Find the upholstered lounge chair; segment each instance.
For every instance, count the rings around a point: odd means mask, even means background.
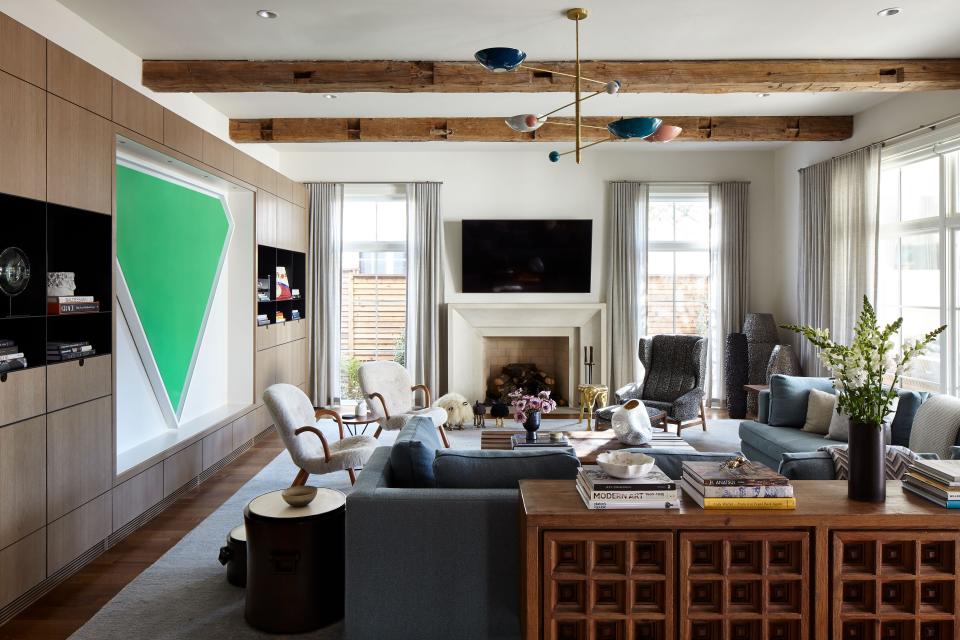
[[[355,469],[365,464],[377,446],[377,442],[372,436],[364,435],[344,437],[344,428],[341,418],[336,412],[326,409],[315,410],[309,398],[298,388],[289,384],[274,384],[264,392],[263,399],[274,420],[275,426],[294,462],[300,469],[291,486],[304,485],[310,474],[323,474],[346,470],[353,484],[356,480]],[[322,416],[337,421],[340,439],[330,443],[316,424]]]
[[[444,444],[448,444],[443,428],[448,418],[446,411],[439,407],[431,407],[432,400],[430,390],[423,384],[414,384],[407,370],[398,363],[390,361],[371,361],[360,365],[358,372],[359,383],[364,396],[370,399],[370,410],[378,419],[379,426],[373,437],[378,437],[383,430],[401,430],[414,416],[424,416],[430,418],[441,433]],[[424,407],[419,409],[414,408],[414,395],[417,390],[423,391],[425,399]]]

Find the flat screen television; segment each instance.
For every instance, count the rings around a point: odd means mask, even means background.
[[[545,292],[552,293],[590,293],[591,278],[592,220],[569,219],[565,220],[464,220],[462,224],[462,269],[463,293]]]

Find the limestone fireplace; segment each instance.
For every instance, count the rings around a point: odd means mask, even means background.
[[[462,394],[471,402],[485,399],[489,379],[507,364],[518,362],[529,362],[555,377],[560,394],[569,404],[576,404],[576,388],[583,380],[583,346],[593,346],[595,363],[593,381],[602,384],[607,380],[606,340],[606,310],[604,304],[525,303],[521,305],[505,304],[448,304],[448,390]]]

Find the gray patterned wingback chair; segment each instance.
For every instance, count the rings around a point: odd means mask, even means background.
[[[706,373],[707,339],[700,336],[668,334],[639,339],[639,357],[646,371],[644,380],[637,396],[647,407],[661,409],[667,413],[667,421],[677,425],[678,433],[690,421],[699,421],[705,431],[707,427],[704,404],[704,380]]]

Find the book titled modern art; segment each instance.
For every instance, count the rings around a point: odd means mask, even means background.
[[[286,270],[285,266],[276,266],[276,300],[288,300],[292,298],[292,295]]]

